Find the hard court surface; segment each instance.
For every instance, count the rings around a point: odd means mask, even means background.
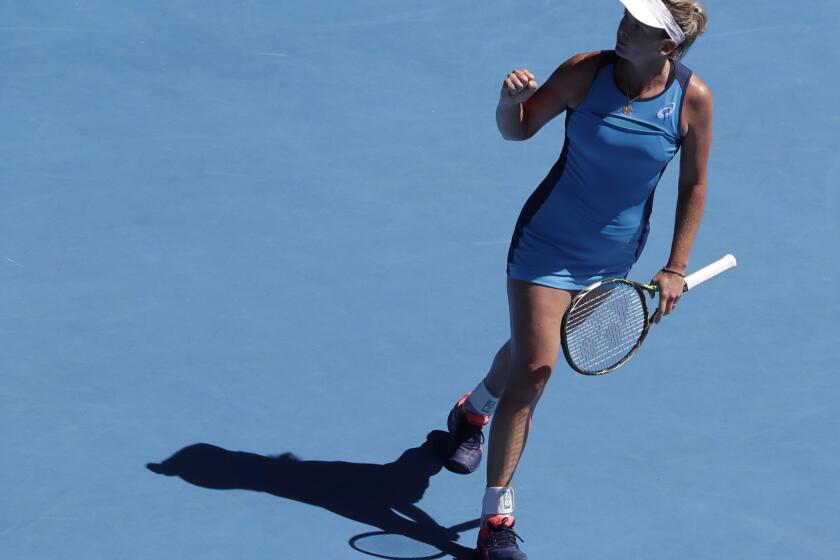
[[[501,80],[510,69],[527,67],[542,81],[573,52],[612,48],[622,8],[615,0],[418,2],[269,0],[138,2],[0,1],[0,332],[0,550],[7,559],[313,559],[465,557],[475,538],[485,473],[464,477],[441,471],[433,456],[450,406],[483,376],[494,352],[508,337],[504,268],[510,234],[521,205],[557,157],[564,133],[560,118],[526,143],[503,142],[495,128],[494,111]],[[692,257],[692,269],[732,251],[740,266],[689,294],[628,366],[603,378],[578,377],[561,361],[536,414],[534,429],[516,478],[518,528],[531,559],[834,559],[840,557],[839,291],[840,48],[833,38],[840,21],[837,2],[706,1],[711,24],[685,60],[715,92],[716,120],[707,211]],[[659,184],[649,244],[630,277],[646,282],[667,258],[673,222],[677,161]]]

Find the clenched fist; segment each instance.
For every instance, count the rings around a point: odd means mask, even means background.
[[[526,101],[537,89],[538,85],[533,74],[526,69],[512,70],[507,76],[502,87],[501,94],[501,101],[505,103],[516,104]]]

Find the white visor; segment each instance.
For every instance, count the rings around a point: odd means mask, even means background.
[[[684,34],[671,13],[661,0],[618,0],[623,4],[636,20],[646,25],[665,30],[669,37],[674,40],[679,45],[686,39]]]

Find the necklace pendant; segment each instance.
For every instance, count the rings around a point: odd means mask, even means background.
[[[630,115],[633,111],[632,107],[630,104],[626,104],[623,109],[623,113],[626,115]]]

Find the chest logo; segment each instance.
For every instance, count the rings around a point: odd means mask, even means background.
[[[675,109],[675,103],[671,103],[660,109],[657,113],[657,117],[661,119],[665,119],[669,117],[673,113]]]

